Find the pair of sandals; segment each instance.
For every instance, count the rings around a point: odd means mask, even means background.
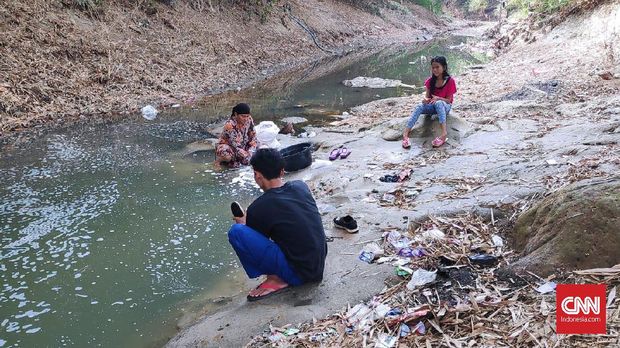
[[[440,138],[442,137],[436,137],[432,142],[432,146],[435,147],[440,147],[446,143],[447,138],[445,139]],[[408,149],[412,146],[411,145],[409,138],[404,138],[402,141],[402,146],[404,149]]]
[[[331,151],[329,156],[329,160],[332,161],[338,159],[338,158],[343,159],[347,158],[351,153],[351,150],[343,146],[343,147],[336,148]]]

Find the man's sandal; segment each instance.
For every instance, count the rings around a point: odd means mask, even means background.
[[[258,296],[252,296],[248,294],[246,299],[250,302],[252,302],[257,301],[262,299],[267,298],[273,295],[284,292],[290,289],[289,285],[286,286],[281,288],[277,285],[272,283],[267,282],[263,282],[255,289],[263,289],[272,290],[272,291],[262,295]]]

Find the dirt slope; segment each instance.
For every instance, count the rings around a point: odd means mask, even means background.
[[[310,58],[372,42],[422,32],[434,26],[433,16],[415,5],[399,10],[383,10],[381,18],[337,1],[281,1],[266,18],[264,25],[254,12],[236,7],[199,12],[180,0],[172,7],[157,3],[146,9],[108,0],[95,15],[68,7],[60,0],[27,2],[8,0],[0,9],[0,87],[0,138],[15,131],[41,124],[64,124],[74,120],[91,118],[95,115],[135,111],[149,102],[163,106],[194,101],[196,97],[247,84],[291,65],[297,65]],[[314,43],[313,35],[321,48]]]

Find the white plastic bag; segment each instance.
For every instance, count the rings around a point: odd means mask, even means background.
[[[417,269],[412,275],[410,280],[406,286],[408,290],[414,290],[416,287],[420,287],[432,282],[436,279],[436,271],[431,272],[423,269]]]
[[[156,117],[158,113],[158,111],[151,105],[147,105],[141,109],[143,117],[148,120],[154,120]]]
[[[256,125],[255,128],[258,145],[257,143],[257,148],[279,148],[280,144],[276,138],[277,134],[279,133],[279,129],[275,123],[271,121],[263,121]]]

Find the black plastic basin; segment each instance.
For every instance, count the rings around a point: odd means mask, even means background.
[[[311,165],[312,161],[311,153],[313,148],[312,143],[307,142],[290,146],[279,151],[280,152],[285,162],[285,166],[284,168],[286,172],[293,172],[307,167]]]

